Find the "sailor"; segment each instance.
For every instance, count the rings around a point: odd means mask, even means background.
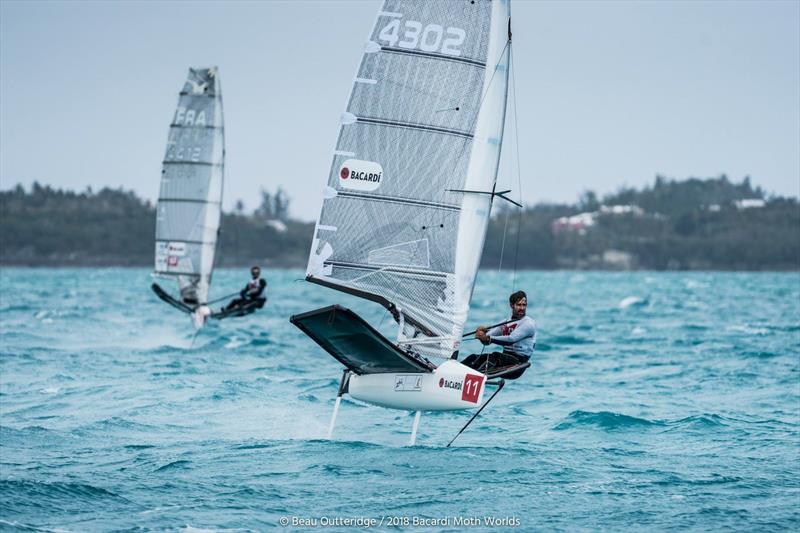
[[[479,326],[476,331],[476,337],[484,345],[495,344],[503,346],[503,351],[486,354],[473,354],[464,359],[463,364],[485,373],[489,373],[494,369],[510,367],[527,362],[533,354],[537,335],[535,321],[526,315],[527,307],[527,297],[525,291],[516,291],[510,295],[509,302],[511,309],[511,320],[490,329],[485,326]],[[523,373],[504,376],[510,379],[514,379]]]
[[[238,306],[260,300],[265,300],[266,298],[262,295],[267,285],[267,282],[261,278],[261,269],[258,265],[252,267],[250,271],[252,278],[239,294],[239,298],[233,299],[225,308],[226,312]]]
[[[199,280],[197,279],[190,280],[187,284],[183,279],[179,277],[179,284],[181,285],[180,289],[182,302],[190,306],[197,306],[199,302],[197,294],[198,289],[197,284]]]
[[[195,287],[190,287],[187,289],[181,289],[181,296],[182,302],[186,304],[191,306],[195,306],[199,303],[198,300]]]

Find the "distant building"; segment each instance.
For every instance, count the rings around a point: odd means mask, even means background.
[[[580,213],[575,215],[558,218],[552,221],[551,226],[552,233],[571,232],[575,232],[581,235],[586,234],[587,228],[592,226],[596,223],[598,215],[623,215],[632,214],[635,216],[641,216],[645,213],[643,209],[635,205],[616,205],[610,206],[602,205],[598,211]]]
[[[273,219],[265,222],[267,226],[271,227],[281,234],[287,231],[287,225],[282,221],[277,219]]]
[[[571,216],[558,218],[552,221],[551,228],[554,233],[567,232],[576,232],[582,235],[586,233],[586,229],[596,223],[596,217],[599,212],[587,212]]]
[[[766,205],[765,200],[761,199],[741,199],[734,202],[735,206],[739,209],[762,208]]]
[[[634,205],[618,205],[608,206],[602,205],[600,208],[600,213],[607,214],[619,215],[626,214],[633,214],[637,216],[641,216],[644,215],[644,210],[638,206]]]

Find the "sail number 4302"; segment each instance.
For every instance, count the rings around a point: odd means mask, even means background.
[[[426,52],[439,52],[443,54],[457,56],[461,55],[460,47],[464,42],[466,33],[464,29],[453,27],[444,28],[438,24],[429,24],[423,28],[422,22],[410,20],[404,22],[401,36],[401,21],[395,18],[381,30],[378,37],[382,41],[389,43],[389,46],[396,46],[407,49],[419,49]]]

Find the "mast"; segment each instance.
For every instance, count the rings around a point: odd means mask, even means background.
[[[459,223],[459,230],[456,248],[456,301],[452,333],[454,340],[453,352],[458,351],[471,300],[485,242],[500,161],[506,114],[511,45],[510,2],[501,0],[492,4],[491,37],[488,54],[495,71],[486,74],[483,92],[484,100],[478,116],[475,137],[464,189],[481,193],[465,193]]]

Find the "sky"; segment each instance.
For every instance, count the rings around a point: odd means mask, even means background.
[[[124,187],[152,200],[156,200],[168,129],[188,68],[218,65],[224,101],[226,144],[225,209],[241,199],[250,211],[260,203],[259,191],[283,187],[291,199],[291,215],[307,221],[317,217],[339,126],[364,45],[381,4],[377,1],[121,1],[109,2],[0,0],[0,189],[38,182],[74,190]],[[607,194],[623,186],[651,185],[658,174],[677,179],[726,175],[737,182],[746,176],[772,194],[800,196],[800,1],[512,1],[514,91],[510,111],[516,110],[517,125],[508,131],[498,180],[526,202],[574,202],[585,189]]]

